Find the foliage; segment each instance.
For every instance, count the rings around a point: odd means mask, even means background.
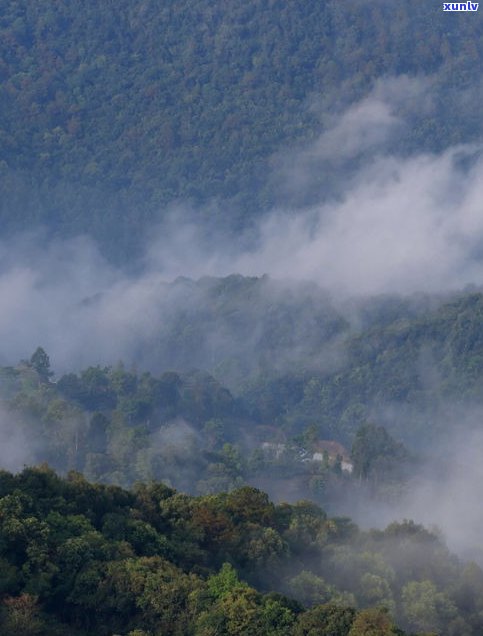
[[[477,20],[448,20],[440,6],[411,0],[405,3],[309,2],[264,3],[260,0],[211,2],[207,0],[170,2],[160,9],[157,3],[125,0],[110,3],[31,3],[24,0],[3,0],[0,4],[1,149],[0,160],[0,218],[3,231],[23,228],[26,221],[45,224],[55,234],[89,233],[101,241],[111,256],[123,261],[131,256],[160,209],[181,199],[206,206],[216,225],[247,226],[256,212],[288,199],[278,180],[267,178],[276,153],[314,139],[330,120],[327,115],[366,95],[377,78],[401,75],[430,75],[434,107],[396,114],[412,116],[401,150],[435,150],[474,138],[482,131],[476,100],[467,97],[468,87],[478,82],[482,56]],[[330,178],[318,179],[316,193],[308,189],[297,203],[310,203],[318,192],[330,189]]]
[[[313,505],[273,505],[263,493],[251,488],[197,498],[181,494],[160,484],[140,485],[133,491],[90,483],[74,472],[64,480],[45,466],[0,475],[0,557],[2,565],[0,627],[3,633],[18,633],[26,636],[71,633],[80,636],[106,636],[116,633],[163,635],[208,634],[280,636],[360,636],[404,635],[383,606],[389,597],[396,621],[412,630],[435,630],[443,636],[480,634],[483,599],[483,572],[475,565],[463,567],[450,555],[435,536],[414,524],[394,524],[385,531],[365,533],[353,526],[352,533],[343,535],[344,520],[330,519]],[[300,538],[313,535],[314,543],[308,550]],[[462,592],[469,584],[472,590],[465,604]],[[288,598],[285,594],[294,595],[300,602]]]

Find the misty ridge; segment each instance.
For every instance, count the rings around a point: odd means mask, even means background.
[[[432,108],[430,79],[402,77],[377,80],[371,94],[331,120],[331,124],[314,143],[292,152],[274,157],[271,180],[281,179],[281,195],[293,205],[268,212],[255,224],[234,232],[200,220],[201,215],[182,203],[167,210],[162,221],[150,229],[143,257],[120,268],[109,263],[88,236],[67,240],[47,239],[41,228],[8,240],[2,245],[0,289],[4,300],[0,329],[5,344],[2,353],[5,361],[15,361],[33,351],[40,342],[48,350],[56,369],[79,367],[92,363],[114,363],[120,359],[152,368],[154,361],[148,359],[155,340],[174,323],[180,328],[179,316],[199,312],[206,323],[214,321],[212,330],[207,327],[202,355],[195,349],[179,354],[174,333],[169,333],[175,351],[154,354],[165,368],[180,364],[186,368],[188,354],[196,356],[191,366],[213,368],[209,351],[216,363],[220,358],[219,350],[229,350],[238,337],[248,351],[269,336],[267,324],[270,304],[292,306],[302,302],[312,307],[291,318],[293,334],[282,355],[290,359],[290,348],[304,347],[305,335],[324,322],[320,340],[328,340],[343,328],[340,319],[357,326],[361,316],[350,299],[384,294],[409,296],[416,293],[445,295],[481,281],[481,242],[483,223],[478,204],[481,193],[481,148],[478,144],[450,147],[440,153],[395,152],[413,122],[411,118]],[[269,279],[253,284],[253,300],[247,287],[247,310],[240,295],[240,308],[224,305],[222,284],[204,277],[225,277],[232,274],[254,277],[268,275]],[[312,191],[318,202],[301,206],[296,194]],[[332,186],[328,188],[318,180],[328,174]],[[208,306],[215,297],[213,317]],[[244,315],[236,326],[237,310]],[[35,322],[28,319],[35,310]]]

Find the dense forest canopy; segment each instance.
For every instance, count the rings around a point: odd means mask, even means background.
[[[402,636],[406,633],[477,636],[480,632],[483,604],[483,571],[474,564],[461,564],[435,535],[412,522],[391,525],[384,531],[362,532],[345,518],[329,518],[322,509],[308,502],[275,505],[259,490],[245,486],[230,493],[193,498],[160,484],[140,485],[131,491],[91,484],[75,471],[62,480],[46,467],[27,469],[15,476],[4,471],[0,475],[0,558],[2,567],[0,624],[5,633],[50,635],[109,636],[114,633],[136,636],[207,635],[300,636]],[[391,613],[408,632],[398,630]]]
[[[0,0],[0,220],[5,232],[42,224],[59,237],[87,232],[100,241],[111,257],[124,260],[140,247],[147,228],[175,200],[194,205],[195,215],[235,229],[249,225],[260,213],[280,204],[306,205],[334,188],[334,166],[326,165],[311,187],[287,194],[278,176],[283,150],[315,140],[329,125],[334,114],[367,95],[378,79],[406,75],[426,79],[430,98],[411,104],[410,92],[399,101],[394,114],[409,118],[410,124],[398,142],[397,153],[441,150],[451,145],[475,140],[481,133],[478,92],[482,57],[479,15],[443,14],[440,4],[415,0],[376,2],[234,0],[215,2],[206,0],[166,2],[121,0],[107,3],[38,3],[27,0]]]

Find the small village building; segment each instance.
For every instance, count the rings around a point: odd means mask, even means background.
[[[350,455],[346,448],[339,442],[332,440],[318,440],[314,447],[314,451],[312,454],[311,461],[318,462],[327,461],[330,466],[334,466],[338,462],[340,462],[341,469],[345,472],[352,473],[353,469],[353,464],[351,460]]]

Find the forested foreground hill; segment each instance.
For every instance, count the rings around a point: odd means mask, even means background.
[[[315,138],[329,125],[330,115],[368,94],[377,78],[402,75],[427,76],[432,98],[420,112],[396,112],[412,122],[399,151],[436,150],[480,136],[481,120],[473,90],[478,88],[482,51],[478,15],[445,15],[440,3],[390,0],[386,2],[334,1],[206,0],[134,1],[66,3],[0,0],[0,221],[4,231],[42,224],[64,236],[86,231],[96,237],[112,256],[130,255],[150,221],[170,202],[181,199],[198,205],[216,199],[224,203],[209,210],[219,224],[240,227],[261,211],[279,203],[277,180],[271,182],[271,158],[280,150]]]
[[[80,474],[73,472],[64,480],[44,466],[17,474],[0,472],[0,626],[3,634],[50,636],[110,636],[116,634],[135,636],[236,636],[405,636],[395,623],[412,633],[446,636],[478,636],[483,624],[483,572],[475,565],[458,563],[437,537],[414,523],[393,524],[384,531],[362,532],[346,519],[329,519],[321,509],[309,503],[273,505],[263,493],[247,486],[231,493],[195,498],[183,495],[161,484],[141,485],[130,491],[88,483]]]

